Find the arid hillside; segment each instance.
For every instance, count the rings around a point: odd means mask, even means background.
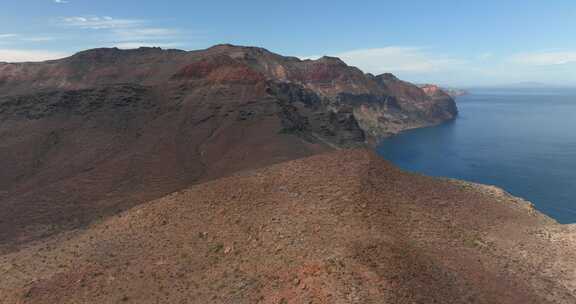
[[[4,303],[350,303],[535,303],[576,303],[576,227],[562,226],[538,213],[526,202],[510,196],[496,188],[433,178],[403,172],[367,150],[349,150],[330,153],[271,166],[200,184],[93,223],[85,229],[63,234],[0,257],[0,293]]]
[[[73,229],[77,229],[137,205],[200,182],[224,176],[240,170],[251,169],[340,148],[361,146],[382,136],[405,129],[435,124],[454,118],[456,108],[453,100],[444,93],[430,95],[420,88],[389,75],[372,76],[331,57],[309,60],[281,56],[260,48],[219,45],[208,49],[191,52],[145,48],[132,50],[104,49],[87,50],[65,59],[36,63],[0,63],[0,198],[0,252],[9,252],[24,244]]]

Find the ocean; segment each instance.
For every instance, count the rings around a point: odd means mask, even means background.
[[[562,223],[576,223],[576,89],[472,89],[468,95],[456,98],[460,113],[456,120],[434,127],[412,130],[390,138],[383,140],[377,148],[379,154],[404,169],[428,175],[454,178],[499,186],[514,195],[532,201],[537,209]]]

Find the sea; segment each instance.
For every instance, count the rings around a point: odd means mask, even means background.
[[[532,202],[538,210],[562,223],[576,223],[576,89],[549,89],[539,88],[505,89],[469,89],[469,94],[456,98],[460,116],[455,120],[438,126],[408,131],[382,141],[377,148],[379,154],[404,169],[432,176],[448,177],[497,186],[516,196],[521,197]]]

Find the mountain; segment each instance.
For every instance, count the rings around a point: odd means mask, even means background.
[[[78,229],[98,220],[196,183],[207,181],[246,169],[252,169],[345,147],[357,147],[402,130],[436,124],[453,118],[458,112],[453,100],[441,91],[427,92],[390,74],[374,76],[347,65],[338,58],[324,57],[317,60],[306,60],[278,55],[261,48],[219,45],[206,49],[192,52],[144,48],[131,50],[93,49],[59,60],[36,63],[0,63],[0,204],[0,253],[15,250],[21,245],[72,229]]]
[[[107,49],[86,50],[66,59],[40,63],[0,64],[0,95],[10,95],[50,90],[75,90],[89,88],[100,85],[123,84],[127,83],[148,86],[160,86],[171,91],[184,91],[192,87],[228,84],[278,83],[291,87],[299,87],[316,95],[335,110],[351,108],[355,114],[363,113],[362,107],[376,105],[384,112],[388,115],[359,119],[365,125],[377,125],[381,132],[373,132],[372,136],[379,137],[410,128],[426,126],[454,118],[457,112],[454,102],[446,96],[428,95],[416,86],[398,79],[390,74],[374,76],[347,65],[340,59],[326,56],[316,60],[300,60],[294,57],[284,57],[261,48],[226,45],[218,45],[205,50],[188,52],[176,50],[164,50],[157,48],[143,48],[131,50]]]
[[[60,235],[47,241],[29,245],[16,252],[0,256],[0,292],[4,303],[308,303],[483,303],[517,304],[576,303],[576,273],[576,226],[562,226],[535,211],[530,204],[493,187],[405,173],[367,150],[344,150],[283,163],[196,185],[96,222],[84,229]]]

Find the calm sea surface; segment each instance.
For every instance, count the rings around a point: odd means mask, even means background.
[[[455,121],[435,127],[410,131],[384,141],[378,147],[379,154],[405,169],[429,175],[449,177],[499,186],[511,193],[533,202],[539,210],[562,223],[576,223],[576,90],[562,89],[533,89],[511,90],[479,89],[471,90],[471,94],[457,99],[460,115]]]

